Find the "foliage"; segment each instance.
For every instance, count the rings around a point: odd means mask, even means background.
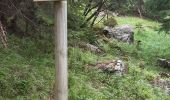
[[[152,15],[161,17],[158,19],[161,23],[162,21],[162,27],[160,28],[160,32],[161,31],[165,30],[165,33],[169,33],[170,29],[169,31],[170,27],[169,27],[170,25],[169,20],[170,18],[169,18],[170,16],[170,12],[169,14],[170,10],[170,1],[168,0],[149,0],[146,2],[146,6],[148,10],[147,12]]]
[[[162,24],[160,30],[160,32],[163,31],[166,33],[170,33],[170,16],[165,17],[167,18],[162,19],[161,23],[162,21]]]
[[[154,88],[148,83],[147,79],[154,76],[148,75],[144,75],[142,74],[140,69],[136,66],[132,67],[131,65],[130,70],[130,74],[125,76],[114,76],[111,74],[104,73],[92,68],[88,69],[85,69],[85,68],[84,62],[83,64],[84,60],[88,61],[86,62],[85,63],[93,63],[95,62],[90,62],[94,60],[95,56],[90,54],[87,52],[81,52],[81,50],[77,49],[73,52],[78,52],[78,54],[73,53],[70,55],[70,59],[73,59],[73,55],[77,55],[78,60],[73,61],[73,60],[70,62],[75,62],[73,65],[71,64],[71,69],[70,78],[69,77],[70,87],[70,93],[69,98],[72,100],[78,99],[82,100],[91,99],[104,100],[108,99],[119,100],[125,99],[132,100],[136,99],[140,100],[147,99],[159,99],[163,98],[168,100],[168,97],[161,90]],[[81,61],[78,64],[77,61]],[[92,58],[94,59],[89,59]]]
[[[167,58],[169,57],[169,53],[168,49],[170,44],[167,42],[170,38],[169,34],[165,37],[162,33],[161,35],[156,34],[156,32],[153,27],[159,26],[159,23],[132,17],[120,18],[118,16],[117,21],[121,24],[128,24],[135,25],[139,23],[144,24],[149,27],[141,34],[135,34],[135,40],[142,40],[141,50],[136,50],[135,45],[129,45],[124,43],[120,43],[115,40],[108,44],[101,40],[97,40],[101,46],[108,55],[104,57],[99,55],[92,54],[88,52],[85,52],[80,49],[76,48],[71,48],[69,51],[69,61],[70,74],[69,79],[70,85],[70,91],[69,98],[72,100],[78,100],[76,99],[85,100],[89,99],[106,100],[106,99],[113,100],[123,100],[125,99],[130,100],[134,100],[138,99],[139,100],[150,99],[159,100],[161,99],[168,100],[169,98],[161,89],[157,88],[153,88],[149,82],[154,79],[157,74],[162,71],[166,71],[168,69],[163,69],[156,66],[156,59],[160,57]],[[89,63],[93,64],[99,60],[110,60],[118,58],[124,59],[124,56],[130,58],[126,59],[129,64],[130,70],[128,75],[124,76],[117,76],[110,74],[104,73],[94,68],[89,68],[91,69],[86,68],[86,64]],[[144,74],[142,74],[142,70],[140,69],[138,64],[141,60],[145,62]],[[134,32],[137,33],[138,29]]]
[[[28,36],[27,32],[31,32],[27,30],[29,26],[30,27],[34,29],[35,26],[36,28],[36,24],[34,23],[35,19],[35,10],[36,8],[32,0],[16,0],[18,1],[12,0],[1,0],[0,3],[0,20],[1,20],[3,25],[9,30],[13,32],[19,33],[17,34],[23,35],[27,34]],[[21,23],[19,24],[17,23]],[[22,23],[22,26],[21,24]]]
[[[168,0],[162,0],[164,1],[158,0],[147,0],[146,5],[147,6],[150,11],[151,9],[151,12],[160,13],[160,11],[167,10],[169,10],[170,8],[170,1]]]
[[[152,87],[150,81],[154,79],[157,74],[162,71],[166,71],[168,69],[163,69],[156,66],[156,59],[160,57],[169,59],[168,58],[170,54],[168,50],[170,45],[168,41],[170,38],[169,34],[166,36],[162,34],[158,35],[152,27],[159,26],[159,23],[152,21],[131,17],[116,17],[115,19],[121,24],[126,24],[135,25],[139,23],[144,24],[147,26],[150,25],[142,34],[135,34],[135,39],[142,41],[141,49],[139,50],[136,49],[135,45],[130,45],[114,40],[108,43],[99,38],[96,38],[92,31],[87,28],[80,31],[69,30],[69,43],[81,41],[89,42],[93,42],[98,41],[100,47],[108,54],[104,56],[91,53],[78,48],[72,47],[72,45],[69,45],[69,84],[69,100],[85,100],[89,99],[94,100],[123,100],[121,99],[134,100],[136,99],[141,100],[145,99],[162,100],[168,100],[170,97],[165,94],[161,89]],[[17,100],[26,99],[36,100],[40,97],[46,99],[49,94],[52,93],[52,90],[54,82],[54,61],[53,57],[54,55],[52,52],[54,48],[52,41],[52,34],[43,33],[39,36],[35,37],[29,37],[22,39],[17,37],[13,35],[9,35],[9,49],[4,49],[0,48],[0,99],[13,99]],[[130,69],[128,74],[124,76],[117,76],[112,74],[104,73],[97,69],[93,67],[91,68],[87,68],[86,64],[94,64],[98,61],[114,60],[112,59],[124,59],[129,65]],[[138,64],[142,61],[146,62],[144,72],[140,69]],[[137,33],[138,29],[134,32]]]
[[[77,44],[79,40],[80,41],[85,41],[91,44],[95,44],[97,40],[97,36],[96,36],[94,32],[93,34],[93,30],[92,32],[90,28],[86,28],[86,29],[83,30],[82,28],[83,31],[77,31],[79,32],[75,31],[70,31],[69,36],[70,44],[73,45]]]
[[[138,32],[136,33],[141,34],[144,30],[143,25],[140,23],[138,23],[135,25]]]
[[[0,54],[0,61],[1,59],[0,68],[0,87],[1,85],[0,92],[0,98],[3,99],[3,98],[10,99],[15,99],[19,97],[22,98],[22,97],[28,99],[32,97],[33,95],[37,97],[42,93],[45,92],[48,96],[49,88],[52,84],[53,83],[54,69],[54,64],[52,58],[49,58],[50,54],[45,50],[45,47],[41,48],[44,44],[39,41],[37,42],[33,42],[34,40],[29,39],[31,38],[23,39],[18,38],[15,36],[10,36],[9,39],[9,44],[10,42],[9,48],[11,49],[4,49],[0,48],[1,53]],[[46,52],[49,55],[41,55]],[[47,49],[50,49],[49,45]],[[43,74],[46,73],[48,74]]]
[[[170,53],[169,51],[170,45],[169,41],[170,37],[168,33],[166,36],[163,34],[157,34],[156,30],[161,24],[157,22],[142,19],[134,17],[119,17],[111,18],[104,22],[107,25],[112,26],[125,24],[129,24],[138,27],[135,29],[135,40],[141,40],[140,49],[135,48],[137,44],[131,45],[115,40],[112,40],[108,42],[105,41],[93,31],[85,26],[84,28],[80,28],[84,21],[83,12],[84,8],[88,1],[82,0],[75,2],[69,0],[68,11],[68,25],[69,31],[68,35],[69,45],[68,53],[69,77],[69,99],[72,100],[134,100],[143,100],[147,99],[154,100],[169,100],[170,98],[164,91],[159,88],[153,87],[150,83],[160,72],[164,71],[165,72],[170,70],[168,69],[159,68],[156,64],[157,58],[165,58],[170,59]],[[0,99],[5,100],[11,99],[20,100],[26,99],[31,100],[36,100],[39,98],[47,99],[47,96],[51,95],[53,92],[55,70],[54,65],[54,55],[53,51],[54,47],[52,30],[53,20],[52,14],[48,10],[52,9],[52,4],[48,3],[44,5],[40,3],[38,6],[42,6],[36,12],[32,12],[30,19],[36,17],[35,23],[40,27],[41,32],[36,32],[30,31],[34,34],[29,37],[20,38],[14,35],[9,34],[9,48],[3,49],[1,43],[0,46]],[[99,61],[113,60],[114,59],[122,59],[129,64],[129,74],[123,76],[119,76],[102,72],[93,66],[91,68],[87,67],[87,64],[94,64]],[[166,32],[169,27],[168,7],[169,7],[167,0],[147,0],[145,7],[149,10],[150,14],[156,14],[157,12],[165,18],[162,25],[166,28],[160,28]],[[107,4],[112,10],[125,13],[133,12],[136,8],[139,0],[117,0],[108,0]],[[79,48],[78,48],[77,44],[83,41],[92,44],[97,44],[106,53],[102,55],[92,53]],[[25,20],[21,19],[21,22],[16,21],[23,30],[26,24],[24,24]],[[145,63],[145,67],[143,71],[138,67],[141,61]],[[6,16],[9,25],[13,21],[13,17]],[[19,9],[23,1],[18,0],[17,4]],[[94,0],[93,6],[99,2],[99,1]],[[136,34],[139,30],[143,32],[141,34]],[[141,30],[144,25],[145,27],[145,31]],[[0,10],[4,9],[1,5]],[[9,13],[9,15],[13,15],[13,13]],[[26,12],[29,8],[26,7]],[[31,27],[27,27],[31,30]],[[89,14],[93,13],[94,10]]]
[[[108,19],[104,21],[104,24],[105,26],[114,27],[118,24],[115,18],[113,17],[109,18]]]
[[[83,21],[83,17],[78,9],[78,8],[74,8],[70,7],[70,9],[68,11],[68,28],[71,29],[76,30],[80,29],[81,24],[82,26]],[[80,9],[81,8],[79,8],[79,9]]]

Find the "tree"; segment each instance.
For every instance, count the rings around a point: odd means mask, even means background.
[[[33,19],[37,18],[35,16],[35,6],[32,0],[1,0],[0,3],[0,20],[1,20],[3,25],[6,26],[7,30],[11,30],[13,32],[19,33],[23,35],[25,35],[22,33],[27,33],[29,25],[33,27],[36,27],[35,20]],[[17,23],[22,20],[25,24],[25,29],[22,29]],[[24,31],[26,32],[23,32]]]
[[[85,18],[86,17],[92,12],[92,14],[87,18],[86,19],[82,26],[83,26],[92,19],[92,22],[90,26],[92,27],[94,24],[94,23],[96,20],[100,12],[101,12],[104,5],[107,1],[108,0],[101,0],[97,1],[89,0],[89,1],[85,7],[84,14]],[[93,13],[94,8],[95,10]]]
[[[159,32],[163,31],[167,33],[169,33],[170,31],[170,0],[149,0],[146,2],[147,12],[148,13],[153,16],[159,16],[159,20],[158,18],[157,20],[162,23],[161,27]]]

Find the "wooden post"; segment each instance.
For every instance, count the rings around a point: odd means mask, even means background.
[[[68,93],[66,92],[68,92],[67,77],[68,76],[67,73],[67,12],[66,14],[67,10],[67,1],[58,1],[60,2],[55,2],[55,30],[54,28],[55,34],[55,50],[56,66],[56,86],[55,90],[56,90],[55,100],[67,100]]]
[[[36,1],[54,1],[55,17],[55,24],[54,28],[55,38],[55,64],[56,68],[55,85],[55,100],[67,100],[68,98],[68,80],[67,63],[67,0],[33,0]]]

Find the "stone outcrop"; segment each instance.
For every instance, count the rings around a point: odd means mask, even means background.
[[[88,67],[91,66],[91,67],[94,66],[99,69],[103,71],[103,72],[114,73],[120,75],[127,74],[128,72],[128,66],[121,60],[115,60],[111,61],[99,62],[94,65],[88,65]]]
[[[110,38],[114,38],[120,41],[126,42],[130,44],[134,43],[134,36],[133,27],[129,25],[124,25],[122,26],[117,27],[113,28],[109,27],[108,26],[104,27],[103,32],[106,37]]]

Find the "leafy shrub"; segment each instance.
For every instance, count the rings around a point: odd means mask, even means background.
[[[109,18],[108,19],[104,21],[104,25],[107,26],[114,27],[118,24],[116,19],[113,17]]]
[[[170,16],[165,17],[167,18],[162,19],[162,23],[161,27],[159,31],[159,33],[163,31],[168,34],[170,33]]]
[[[81,24],[82,26],[83,21],[84,21],[82,16],[80,12],[80,10],[76,9],[80,7],[75,8],[77,7],[73,8],[75,7],[69,7],[68,12],[68,28],[73,30],[77,30],[80,29]]]
[[[83,41],[87,42],[91,44],[93,44],[97,41],[97,37],[96,34],[91,31],[91,29],[87,28],[86,29],[82,29],[82,31],[70,31],[68,35],[69,42],[76,42],[77,44],[77,41]]]

